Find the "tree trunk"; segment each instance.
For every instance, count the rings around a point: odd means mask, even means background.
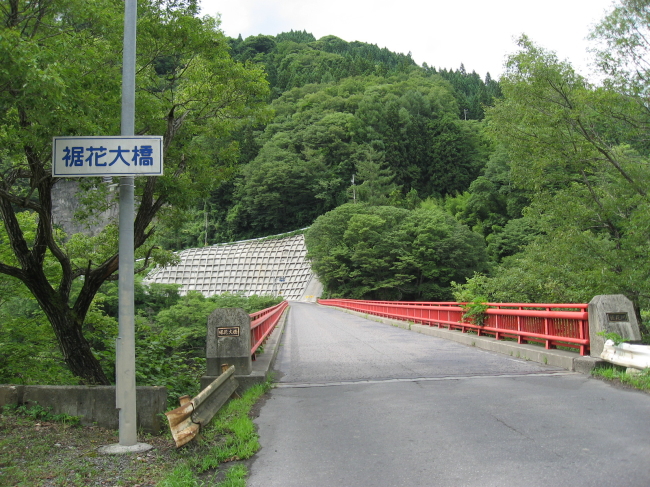
[[[81,322],[75,319],[71,310],[56,316],[47,315],[57,338],[65,362],[71,371],[76,377],[80,378],[83,383],[89,385],[110,385],[110,382],[106,376],[98,360],[92,352],[90,345],[83,335],[82,330]]]
[[[30,290],[49,320],[56,337],[65,362],[73,374],[80,379],[82,383],[90,385],[110,385],[110,382],[106,376],[98,360],[92,352],[90,345],[83,335],[82,326],[87,308],[81,313],[71,309],[68,305],[68,296],[64,296],[54,290],[46,280],[32,275],[32,279],[26,279],[24,282]]]

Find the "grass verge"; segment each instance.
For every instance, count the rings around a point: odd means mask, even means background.
[[[160,485],[164,487],[201,486],[204,481],[210,481],[224,487],[245,486],[247,471],[245,465],[239,464],[225,471],[221,467],[226,463],[247,460],[259,450],[260,446],[254,424],[250,416],[253,406],[270,387],[270,383],[255,386],[246,391],[241,398],[231,401],[219,411],[208,426],[201,433],[201,437],[193,444],[179,450],[180,463],[175,470],[165,477]],[[190,481],[188,476],[191,471],[193,476]]]
[[[629,387],[635,388],[643,391],[650,392],[650,369],[647,369],[639,374],[628,374],[625,367],[622,367],[613,365],[606,367],[598,367],[592,370],[592,375],[595,377]]]
[[[162,436],[139,435],[138,441],[145,442],[154,447],[148,452],[130,455],[104,455],[97,452],[97,447],[119,442],[118,432],[97,427],[80,427],[77,418],[50,415],[41,408],[4,408],[0,414],[0,486],[71,486],[194,487],[210,486],[225,487],[245,487],[248,470],[245,461],[259,449],[258,437],[251,417],[253,407],[272,385],[268,382],[250,389],[240,398],[231,400],[213,419],[196,440],[177,450],[168,431]]]

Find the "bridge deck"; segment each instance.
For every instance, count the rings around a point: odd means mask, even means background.
[[[609,485],[650,486],[650,421],[650,395],[614,388],[602,382],[556,368],[507,357],[374,322],[336,310],[311,304],[293,303],[277,363],[279,382],[257,419],[262,447],[251,467],[249,486],[488,486]]]
[[[277,367],[281,374],[280,383],[320,383],[346,381],[427,378],[453,376],[508,374],[524,374],[565,370],[474,349],[451,341],[424,338],[418,334],[372,321],[372,316],[366,319],[331,308],[295,303],[292,308],[282,347],[278,358]]]

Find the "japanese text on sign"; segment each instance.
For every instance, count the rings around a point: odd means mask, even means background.
[[[162,137],[154,136],[134,137],[55,137],[53,143],[53,176],[57,177],[124,175],[162,175]]]
[[[629,321],[628,314],[624,312],[620,312],[622,313],[607,313],[607,317],[609,322],[625,322]]]
[[[238,327],[221,327],[217,328],[217,336],[220,337],[239,337],[240,335],[240,328]]]

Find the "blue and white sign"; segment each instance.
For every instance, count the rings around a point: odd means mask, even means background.
[[[59,177],[129,176],[159,176],[163,174],[163,136],[125,136],[103,137],[87,136],[89,137],[53,137],[53,146],[52,177]]]

